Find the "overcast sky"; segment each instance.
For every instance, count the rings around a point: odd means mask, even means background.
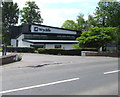
[[[76,21],[77,14],[78,16],[80,12],[81,13],[85,14],[84,15],[84,18],[87,19],[88,14],[92,14],[94,12],[98,2],[100,1],[98,0],[29,0],[29,1],[35,1],[39,8],[40,8],[41,14],[41,15],[44,20],[42,24],[50,26],[59,27],[61,27],[65,20],[72,20]],[[27,0],[13,0],[13,2],[17,2],[20,9],[23,9],[21,8],[25,7],[25,3]]]

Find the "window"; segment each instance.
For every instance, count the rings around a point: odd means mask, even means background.
[[[55,45],[55,48],[62,48],[62,46],[58,44],[59,45]]]
[[[30,45],[31,47],[40,48],[45,48],[45,44],[33,44],[35,45]]]
[[[67,40],[68,39],[72,40],[75,39],[75,36],[67,35],[57,35],[58,40],[59,39],[63,39]]]
[[[38,45],[39,48],[45,48],[45,45]]]
[[[40,35],[33,35],[33,39],[40,39]]]
[[[40,35],[40,39],[47,39],[47,35]]]
[[[34,34],[25,34],[24,37],[26,39],[47,39],[47,35]]]
[[[32,39],[33,38],[31,34],[25,34],[24,37],[26,39]]]

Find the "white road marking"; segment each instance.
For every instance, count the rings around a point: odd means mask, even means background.
[[[108,74],[115,73],[119,72],[120,70],[116,70],[114,71],[104,72],[104,74]]]
[[[1,94],[12,92],[24,90],[35,88],[48,86],[51,85],[55,85],[56,84],[68,82],[72,81],[79,80],[79,78],[73,78],[71,79],[63,80],[49,83],[38,85],[26,87],[15,89],[2,91],[0,93]]]

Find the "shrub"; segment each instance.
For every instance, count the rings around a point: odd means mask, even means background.
[[[22,56],[18,55],[17,56],[17,61],[21,61],[22,60]]]
[[[2,52],[2,47],[0,47],[0,52]]]
[[[91,48],[93,49],[89,48],[91,49],[87,48],[89,49],[43,49],[39,48],[38,51],[38,53],[43,54],[47,54],[60,55],[81,55],[81,51],[98,51],[98,50],[94,48],[95,49]]]
[[[79,37],[76,39],[80,42],[77,44],[81,47],[87,47],[85,48],[90,47],[98,48],[103,47],[107,45],[108,43],[112,44],[111,43],[117,44],[118,40],[116,37],[119,36],[117,34],[117,30],[119,30],[115,27],[94,27],[89,30],[91,31],[83,31],[80,37]]]
[[[31,47],[7,47],[7,52],[18,52],[29,53],[33,53],[35,50],[35,48]]]

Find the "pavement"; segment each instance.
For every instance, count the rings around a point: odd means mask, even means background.
[[[2,71],[2,91],[0,91],[0,94],[5,95],[118,95],[118,71],[119,73],[118,66],[118,58],[114,57],[97,57],[91,56],[93,57],[87,56],[64,56],[50,55],[38,54],[24,53],[20,53],[23,57],[22,61],[17,62],[5,65],[0,67]]]

